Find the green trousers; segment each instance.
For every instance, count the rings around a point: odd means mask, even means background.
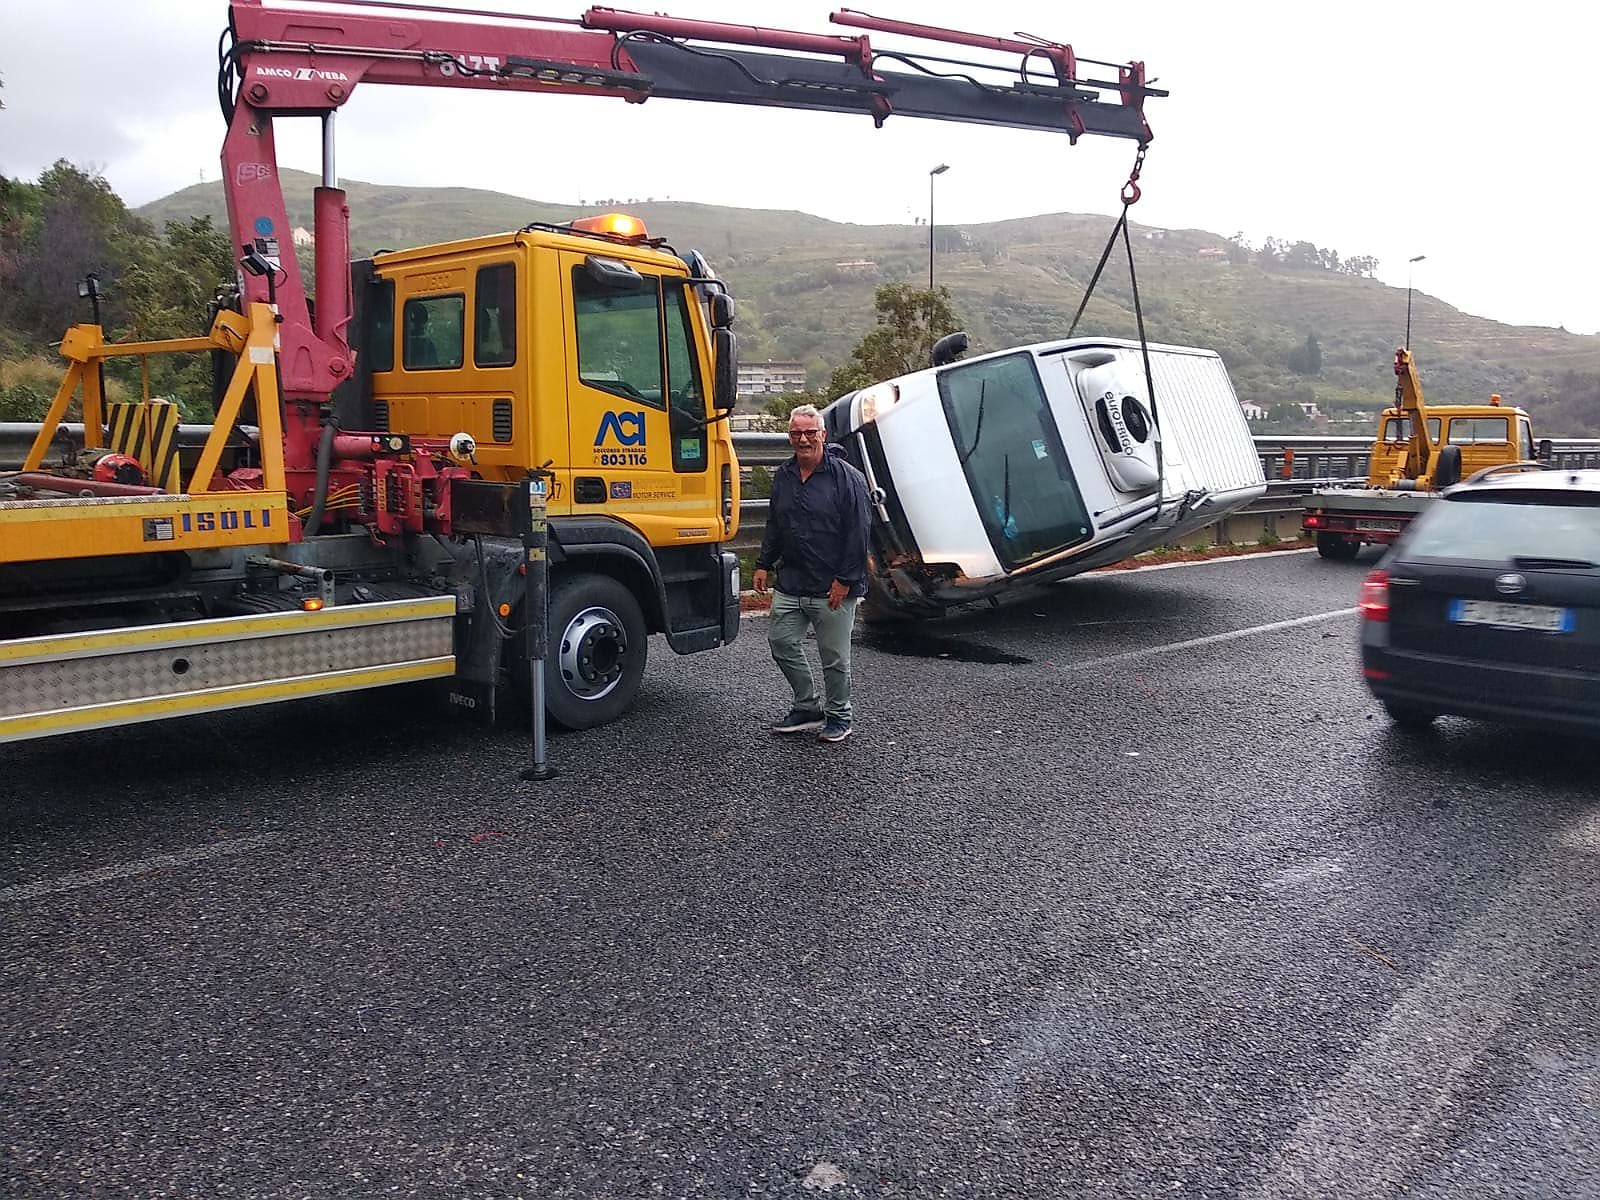
[[[858,598],[847,598],[837,610],[830,609],[826,597],[799,597],[774,589],[770,612],[769,644],[773,658],[786,677],[794,693],[794,707],[813,711],[821,709],[829,720],[850,724],[853,714],[851,694],[851,640]],[[819,703],[817,681],[803,648],[808,628],[815,630],[823,677],[823,703]]]

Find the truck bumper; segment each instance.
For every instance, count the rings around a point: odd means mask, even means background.
[[[722,611],[722,632],[724,644],[730,644],[737,638],[741,625],[741,608],[740,604],[741,588],[740,570],[737,554],[724,550],[721,554],[722,574],[725,588]]]
[[[445,595],[389,602],[328,607],[316,612],[291,611],[26,638],[0,643],[0,743],[447,676],[454,673],[453,634],[457,597]]]

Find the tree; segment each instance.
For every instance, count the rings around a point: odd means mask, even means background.
[[[1319,375],[1322,368],[1322,353],[1317,339],[1314,333],[1308,333],[1305,344],[1290,351],[1287,362],[1289,369],[1297,374],[1304,375]]]
[[[828,390],[835,396],[874,383],[927,367],[932,345],[939,338],[958,329],[947,289],[941,287],[932,292],[903,283],[880,285],[875,294],[876,325],[855,347],[849,360],[834,373]]]
[[[781,395],[766,402],[763,412],[786,420],[792,409],[807,402],[821,408],[846,393],[930,366],[930,348],[939,338],[958,329],[948,290],[941,287],[932,292],[902,282],[878,286],[874,299],[876,324],[855,346],[848,361],[834,370],[826,389]]]
[[[9,341],[41,349],[57,341],[71,324],[92,318],[77,289],[87,274],[97,274],[103,296],[99,318],[109,341],[162,339],[202,333],[208,320],[208,305],[218,285],[234,276],[234,260],[228,237],[207,218],[168,223],[164,239],[125,207],[104,179],[61,160],[44,172],[36,185],[0,178],[0,326]],[[178,400],[186,419],[203,419],[209,407],[210,383],[206,355],[153,355],[148,361],[150,394]],[[106,363],[106,378],[134,395],[142,394],[146,383],[139,360],[119,357]]]
[[[126,323],[127,309],[114,299],[122,267],[137,253],[139,240],[149,238],[148,226],[129,212],[105,180],[60,160],[41,175],[30,196],[6,197],[0,221],[12,216],[16,242],[5,236],[7,251],[0,259],[0,319],[34,342],[56,341],[67,326],[86,317],[76,287],[89,272],[98,274],[109,300],[103,323],[110,327]]]

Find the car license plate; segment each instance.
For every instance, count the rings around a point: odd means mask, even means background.
[[[1457,623],[1480,624],[1557,633],[1572,632],[1575,622],[1572,610],[1558,607],[1479,600],[1457,599],[1450,603],[1449,620]]]
[[[1384,519],[1356,519],[1355,526],[1358,531],[1389,532],[1399,532],[1402,527],[1402,522],[1398,520]]]

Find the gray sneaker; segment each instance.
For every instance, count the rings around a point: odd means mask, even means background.
[[[781,735],[808,733],[824,728],[824,718],[822,712],[795,707],[786,716],[769,727],[771,733]]]
[[[817,736],[818,742],[833,743],[839,743],[844,741],[852,735],[852,727],[850,723],[838,720],[828,719]]]

